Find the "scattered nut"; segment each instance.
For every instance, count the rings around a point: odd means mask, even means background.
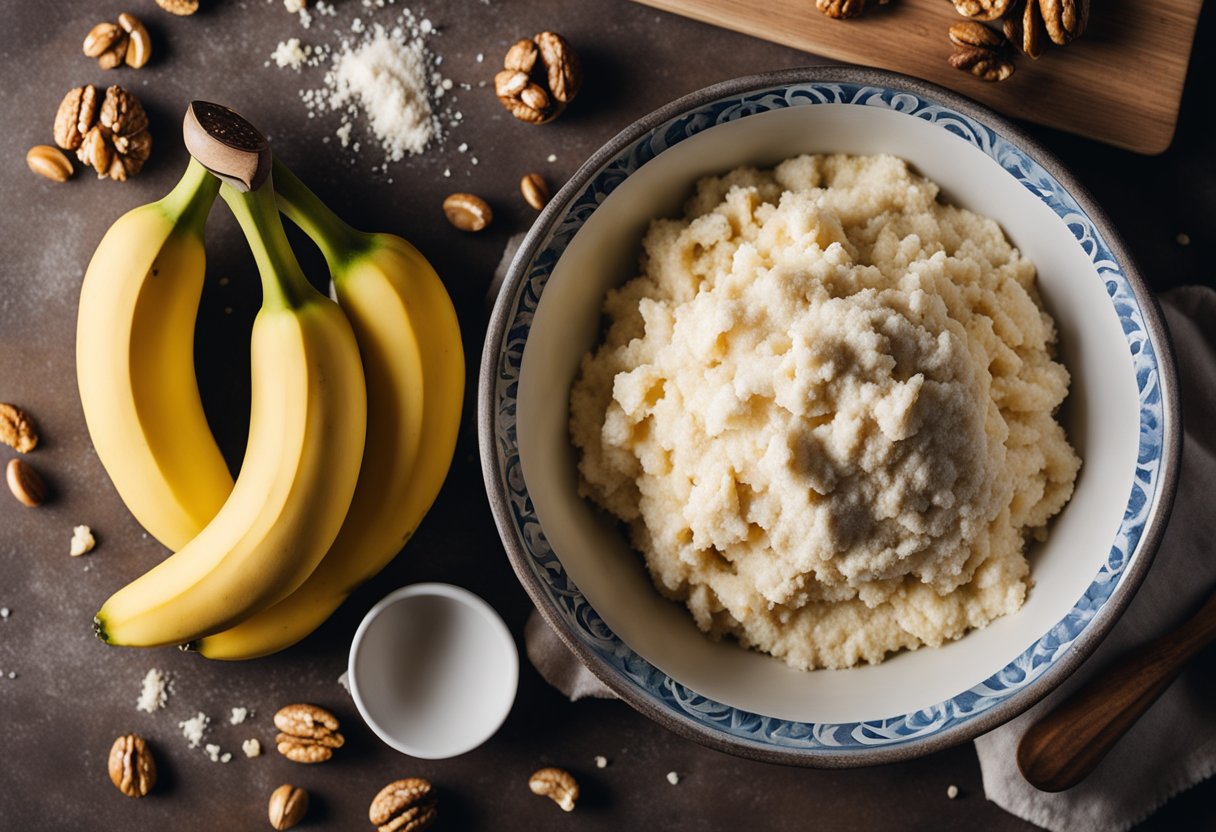
[[[526,74],[531,72],[539,56],[539,49],[535,41],[527,39],[520,39],[508,51],[504,59],[504,69],[516,71]]]
[[[280,754],[295,762],[304,763],[320,763],[332,758],[333,750],[344,745],[344,736],[338,732],[339,722],[333,714],[317,706],[309,704],[293,704],[280,709],[272,719],[280,732],[276,737],[277,748]]]
[[[816,8],[828,17],[834,19],[846,19],[860,16],[865,10],[865,0],[816,0]]]
[[[138,734],[130,733],[116,739],[110,751],[108,762],[108,769],[110,778],[116,787],[126,796],[136,798],[142,797],[148,794],[156,783],[156,768],[154,760],[144,740]]]
[[[95,121],[97,108],[96,89],[92,84],[70,90],[62,100],[56,115],[53,131],[54,140],[57,146],[65,150],[77,150],[83,141],[83,136]]]
[[[34,423],[30,416],[18,407],[12,404],[0,403],[0,441],[21,453],[29,453],[37,446],[39,437]]]
[[[10,490],[19,502],[28,507],[36,507],[42,504],[46,497],[46,488],[42,479],[35,469],[23,460],[15,458],[9,461],[6,471],[7,482]]]
[[[563,37],[553,32],[540,32],[531,40],[521,40],[512,45],[504,59],[504,70],[495,75],[495,92],[503,106],[517,119],[534,124],[543,124],[556,118],[575,97],[582,84],[582,68],[577,55]]]
[[[198,10],[199,4],[199,0],[156,0],[157,5],[165,11],[178,16],[188,16],[193,14]]]
[[[1043,53],[1045,32],[1039,3],[1034,0],[1028,0],[1023,5],[1021,13],[1006,16],[1003,21],[1003,32],[1012,45],[1031,58],[1036,59]]]
[[[976,77],[988,82],[1003,81],[1012,75],[1014,68],[1012,62],[989,49],[978,49],[971,47],[963,47],[948,58],[950,65],[958,69],[968,71]]]
[[[75,172],[70,159],[55,147],[47,145],[38,145],[31,148],[27,153],[26,158],[27,164],[31,171],[48,179],[58,182],[67,181]]]
[[[124,12],[118,16],[119,26],[129,35],[129,41],[125,56],[125,62],[129,67],[137,69],[146,65],[151,55],[151,39],[144,25],[132,15]]]
[[[529,787],[534,794],[549,797],[560,806],[563,811],[570,812],[574,810],[579,794],[578,784],[570,773],[560,768],[551,767],[541,769],[533,773],[529,780]]]
[[[268,815],[271,826],[276,830],[286,830],[298,825],[307,812],[309,799],[307,791],[289,784],[284,784],[273,791],[269,800]]]
[[[80,161],[96,170],[99,177],[123,181],[139,172],[150,154],[151,142],[146,114],[138,99],[120,86],[109,86],[100,105],[96,88],[92,84],[69,91],[61,103],[55,120],[54,133],[56,144],[66,150],[75,150]]]
[[[492,210],[486,201],[476,195],[465,193],[456,193],[448,196],[443,203],[443,208],[445,215],[450,223],[459,230],[467,232],[476,232],[485,228],[492,221]]]
[[[77,157],[82,163],[95,169],[99,178],[104,178],[109,172],[111,161],[111,147],[104,132],[100,126],[93,126],[85,135],[81,145],[77,150]]]
[[[994,21],[1002,17],[1011,6],[1013,0],[953,0],[954,6],[959,14],[970,19],[982,21]]]
[[[522,177],[520,184],[521,194],[528,205],[537,211],[542,211],[550,198],[550,192],[544,179],[538,172],[530,172]]]
[[[83,41],[83,53],[89,58],[98,58],[113,47],[119,41],[125,39],[126,35],[120,26],[114,23],[104,22],[98,24],[91,29]]]
[[[993,50],[998,50],[1005,46],[1006,40],[1004,35],[989,27],[977,22],[969,20],[952,24],[949,28],[948,33],[950,41],[955,45],[961,47],[970,47]]]
[[[1053,43],[1063,47],[1082,35],[1087,25],[1089,12],[1089,0],[1039,0],[1040,11],[1047,34]]]
[[[380,790],[369,807],[369,821],[378,827],[379,832],[419,832],[430,827],[437,818],[437,798],[430,782],[422,778],[406,778],[392,782]]]
[[[98,57],[98,63],[101,69],[113,69],[123,64],[127,51],[129,42],[129,38],[124,32],[120,39],[116,40],[112,46]]]

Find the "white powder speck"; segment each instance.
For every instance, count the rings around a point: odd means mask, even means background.
[[[137,710],[152,713],[164,707],[168,701],[169,691],[169,675],[158,669],[152,667],[143,678],[141,692],[137,704]]]
[[[208,727],[210,720],[204,713],[198,711],[197,715],[189,719],[178,723],[184,737],[187,741],[189,747],[194,748],[199,746]]]
[[[472,165],[478,165],[479,161],[477,157],[475,156],[474,156],[470,158],[470,161]]]
[[[450,178],[451,174],[451,172],[449,168],[445,168],[443,175],[446,178]]]
[[[298,72],[307,62],[313,51],[310,45],[302,45],[299,39],[294,37],[279,43],[270,57],[278,68],[290,68]]]
[[[246,739],[242,744],[242,750],[248,759],[260,756],[262,752],[260,741],[255,738]]]
[[[218,762],[220,757],[221,747],[217,744],[207,744],[205,747],[205,752],[212,762]]]
[[[601,755],[594,756],[594,760],[596,767],[602,769],[607,767],[608,763],[608,759]]]
[[[14,671],[9,671],[7,675],[8,679],[12,680],[17,678],[17,673]]]
[[[11,613],[10,609],[6,607],[0,607],[0,619],[7,619],[10,617]]]
[[[958,797],[959,793],[959,789],[956,785],[950,784],[947,789],[947,797],[952,800]]]
[[[89,526],[85,525],[80,525],[74,527],[69,550],[70,555],[74,557],[83,555],[91,551],[95,546],[95,539]]]
[[[430,34],[434,29],[432,22],[429,19],[425,18],[419,23],[419,28],[422,34]]]
[[[674,771],[669,771],[666,776],[667,781],[672,785],[677,785],[680,781],[680,775]]]
[[[557,156],[554,154],[549,154],[547,158],[548,163],[552,163],[557,161]]]
[[[343,148],[348,147],[350,143],[350,138],[353,125],[351,122],[346,122],[337,129],[336,134]]]
[[[476,62],[480,64],[484,61],[484,54],[482,53],[478,53],[475,57]]]
[[[228,763],[232,759],[232,755],[230,752],[226,752],[221,755],[220,760],[221,763]]]
[[[249,709],[244,707],[233,707],[231,710],[231,714],[229,720],[230,724],[235,725],[241,724],[247,719],[250,714]]]

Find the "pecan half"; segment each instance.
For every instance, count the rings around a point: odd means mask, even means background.
[[[369,821],[378,827],[378,832],[420,832],[434,824],[437,817],[437,798],[430,782],[422,778],[405,778],[390,783],[378,792],[369,808]]]
[[[129,797],[138,798],[147,795],[156,783],[156,768],[154,760],[144,740],[138,734],[130,733],[117,738],[112,746],[108,760],[108,772],[113,783],[123,794]]]
[[[1039,3],[1034,0],[1027,0],[1019,13],[1009,15],[1003,19],[1003,32],[1013,46],[1031,58],[1036,59],[1043,53],[1045,33]]]
[[[1039,0],[1040,10],[1047,35],[1054,44],[1065,46],[1082,35],[1087,25],[1089,12],[1089,0]]]
[[[846,19],[859,16],[865,11],[865,0],[816,0],[816,8],[831,19]]]
[[[294,827],[300,823],[307,811],[309,800],[307,791],[289,784],[284,784],[277,788],[271,795],[268,805],[268,818],[272,827],[276,830],[286,830]]]
[[[1005,80],[1013,74],[1014,67],[1011,61],[988,49],[978,49],[971,47],[965,47],[956,51],[949,59],[950,65],[958,69],[967,71],[984,81],[993,82]]]
[[[950,26],[948,32],[949,39],[955,46],[987,49],[995,51],[1004,47],[1006,40],[1002,33],[980,23],[969,20],[955,23]]]
[[[952,0],[956,10],[960,15],[974,20],[985,21],[994,21],[1002,17],[1011,6],[1013,0]]]
[[[280,732],[276,737],[277,748],[280,754],[295,762],[304,763],[320,763],[332,758],[333,750],[344,745],[344,736],[338,732],[339,722],[333,714],[317,706],[308,704],[293,704],[280,709],[274,716],[273,721]]]

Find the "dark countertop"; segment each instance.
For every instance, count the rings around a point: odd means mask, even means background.
[[[616,0],[432,0],[410,3],[443,29],[432,43],[448,76],[475,87],[455,94],[464,121],[440,148],[392,166],[388,176],[369,171],[380,157],[366,151],[354,165],[330,137],[338,123],[332,114],[309,119],[297,90],[320,85],[320,70],[285,71],[263,65],[280,39],[331,40],[319,26],[367,13],[350,0],[305,32],[278,0],[203,0],[204,11],[191,18],[172,18],[146,0],[127,5],[146,22],[154,41],[154,61],[142,70],[101,71],[78,50],[92,24],[117,15],[123,5],[65,2],[12,4],[0,69],[0,153],[6,209],[0,217],[0,399],[25,406],[40,423],[44,443],[29,459],[52,485],[54,500],[34,511],[0,495],[0,605],[12,611],[0,624],[0,708],[6,726],[0,766],[0,829],[263,829],[267,797],[282,782],[306,787],[314,801],[306,828],[367,829],[366,808],[379,787],[400,776],[425,776],[437,784],[445,829],[900,829],[1031,829],[984,799],[976,753],[969,744],[910,763],[861,770],[821,771],[779,767],[730,757],[677,737],[616,701],[567,702],[522,661],[519,697],[503,729],[482,748],[452,760],[410,760],[378,742],[337,682],[355,626],[372,603],[397,586],[425,580],[458,582],[491,601],[520,640],[530,604],[503,555],[484,495],[474,429],[476,371],[487,313],[482,299],[507,237],[525,229],[533,214],[517,197],[519,175],[539,169],[554,189],[600,144],[635,118],[686,92],[728,77],[813,62],[807,55]],[[79,278],[102,232],[121,212],[165,194],[186,163],[177,128],[186,102],[195,97],[228,103],[262,126],[280,153],[340,214],[364,229],[394,231],[414,241],[442,274],[461,315],[469,376],[463,430],[450,476],[437,503],[403,556],[356,594],[317,634],[289,651],[254,663],[216,664],[172,650],[144,651],[107,648],[92,637],[89,622],[100,602],[163,555],[121,505],[90,446],[75,387],[73,344]],[[1031,128],[1103,203],[1155,289],[1216,280],[1201,255],[1216,237],[1216,169],[1210,155],[1216,127],[1216,30],[1211,9],[1201,20],[1175,144],[1160,157],[1143,157],[1051,131]],[[200,383],[215,430],[230,460],[241,456],[248,411],[248,330],[260,300],[252,262],[226,210],[215,210],[208,231],[208,274],[197,339]],[[154,156],[139,177],[122,185],[79,174],[66,186],[45,182],[26,171],[23,153],[33,144],[50,142],[55,107],[68,88],[87,82],[125,84],[151,113]],[[490,77],[510,42],[543,29],[562,31],[582,54],[588,83],[568,114],[542,129],[516,123],[476,81]],[[327,765],[299,767],[273,752],[272,712],[293,701],[313,701],[338,713],[349,744]],[[104,761],[113,738],[131,730],[151,742],[162,774],[154,797],[134,803],[109,784]],[[1162,830],[1214,825],[1216,782],[1210,781],[1173,800],[1140,828]],[[490,230],[471,238],[448,227],[438,206],[453,190],[471,190],[488,198],[498,214]],[[526,790],[528,773],[544,764],[565,766],[579,778],[584,797],[570,817]],[[182,739],[176,723],[200,711],[213,718],[209,739],[236,755],[229,764],[214,763]],[[135,710],[141,679],[154,666],[174,674],[174,691],[166,709],[152,716]],[[100,546],[85,559],[66,555],[73,525],[92,525]],[[226,723],[232,706],[255,708],[257,716],[238,728]],[[255,735],[270,753],[247,761],[238,746]],[[305,269],[323,274],[316,252],[307,252]],[[664,778],[673,769],[684,778],[676,787]],[[596,754],[612,761],[599,771]]]

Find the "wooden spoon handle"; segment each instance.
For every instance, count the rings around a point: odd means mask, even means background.
[[[1212,595],[1195,615],[1178,629],[1134,650],[1105,669],[1031,727],[1022,738],[1017,751],[1017,763],[1025,779],[1040,790],[1053,792],[1067,789],[1078,783],[1092,771],[1121,737],[1177,677],[1189,659],[1201,648],[1216,638],[1216,595]]]

